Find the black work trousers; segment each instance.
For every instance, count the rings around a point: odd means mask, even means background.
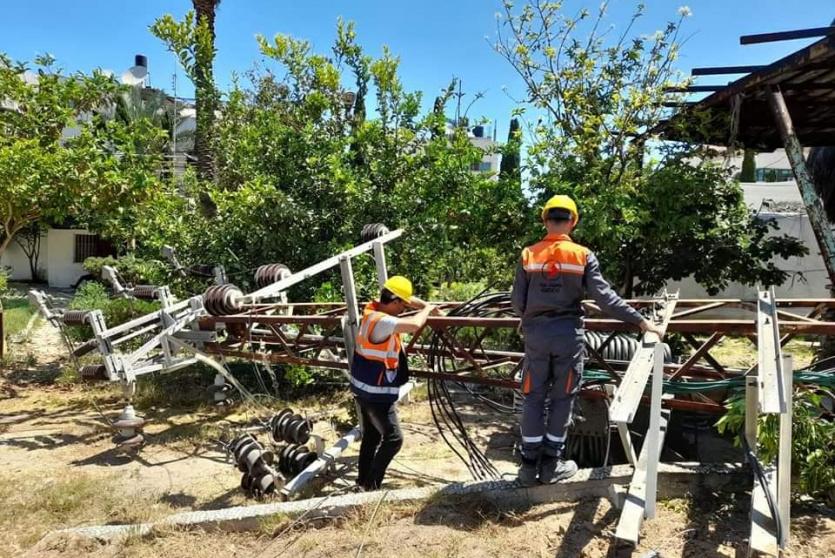
[[[380,487],[389,464],[402,447],[403,439],[396,410],[396,403],[376,403],[356,399],[361,413],[363,432],[359,455],[357,484],[368,490],[374,490]]]

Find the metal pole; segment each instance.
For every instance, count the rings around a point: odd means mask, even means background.
[[[351,339],[355,338],[356,332],[359,322],[359,315],[357,303],[357,299],[352,267],[350,257],[342,256],[339,262],[346,303],[348,319],[348,324],[352,329],[352,334]]]
[[[787,400],[786,411],[781,413],[779,421],[778,478],[777,503],[779,519],[782,528],[781,533],[780,547],[785,549],[789,543],[790,533],[791,470],[792,450],[792,405],[793,383],[793,364],[791,355],[784,355],[782,368],[784,384],[787,388]]]
[[[659,342],[655,344],[654,355],[654,361],[651,391],[650,416],[649,425],[645,442],[648,446],[646,472],[646,487],[645,516],[648,520],[655,516],[658,465],[660,453],[659,441],[660,441],[661,407],[664,357],[663,345]]]
[[[373,249],[379,285],[382,288],[388,277],[384,248],[384,244],[380,242],[375,242],[373,245]]]
[[[802,147],[796,135],[790,115],[779,87],[774,86],[770,91],[767,97],[785,147],[786,154],[791,164],[806,210],[823,258],[830,280],[830,285],[835,287],[835,241],[825,215],[822,203],[815,189],[814,183],[808,171],[803,153]]]

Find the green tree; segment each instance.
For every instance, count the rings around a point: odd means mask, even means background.
[[[28,67],[0,53],[0,99],[4,100],[0,114],[0,217],[0,255],[18,232],[38,221],[59,222],[71,217],[85,223],[90,218],[103,222],[152,198],[160,185],[156,175],[160,162],[154,142],[160,139],[159,130],[144,120],[128,128],[108,117],[121,88],[113,79],[99,73],[62,76],[50,57],[39,57],[35,62],[37,73],[25,73]]]
[[[521,132],[519,118],[511,118],[507,142],[504,147],[500,165],[500,176],[507,179],[512,179],[521,182],[520,173],[520,167],[521,159],[520,155],[521,141]]]
[[[679,51],[678,30],[687,9],[680,10],[680,17],[652,36],[631,36],[633,24],[643,14],[643,5],[638,5],[630,22],[619,35],[611,36],[605,22],[608,2],[603,2],[595,16],[585,9],[575,16],[566,15],[560,2],[533,0],[517,9],[507,1],[494,48],[519,73],[527,87],[528,108],[539,122],[533,129],[526,165],[530,188],[538,203],[554,193],[569,193],[579,202],[581,216],[577,237],[598,252],[605,272],[625,296],[650,293],[669,280],[692,275],[712,293],[732,280],[750,284],[780,284],[788,275],[769,262],[773,257],[802,254],[805,250],[795,238],[768,236],[771,225],[758,222],[746,209],[738,186],[698,148],[666,146],[652,141],[652,134],[666,114],[667,88],[683,85],[673,67]]]
[[[329,53],[315,53],[308,42],[280,34],[271,40],[259,37],[260,49],[277,66],[247,75],[251,88],[234,84],[224,104],[223,117],[217,121],[216,185],[211,186],[219,217],[207,223],[192,213],[187,202],[167,196],[137,224],[149,254],[163,242],[175,244],[186,262],[223,263],[232,274],[269,262],[281,262],[296,270],[359,242],[359,232],[366,223],[380,222],[408,231],[389,254],[392,271],[412,276],[420,289],[443,282],[484,279],[509,281],[530,213],[518,185],[469,170],[485,153],[469,141],[466,130],[444,131],[447,95],[429,112],[421,112],[420,93],[406,91],[398,75],[399,58],[385,48],[377,58],[367,55],[357,42],[353,24],[339,22],[336,41]],[[354,261],[359,276],[367,278],[370,290],[373,263],[364,257]],[[239,275],[235,281],[245,284],[249,275]],[[311,297],[313,286],[302,295]],[[325,275],[322,280],[339,280]],[[193,181],[189,187],[203,187]]]
[[[755,152],[750,149],[745,149],[739,180],[742,182],[756,182],[756,167]]]

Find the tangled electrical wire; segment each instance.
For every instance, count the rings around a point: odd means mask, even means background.
[[[462,382],[454,382],[433,378],[427,381],[428,397],[433,420],[443,440],[465,464],[473,477],[477,480],[500,479],[500,473],[470,436],[459,412],[453,392],[450,388],[451,383],[477,399],[485,403],[497,412],[510,414],[514,413],[514,408],[475,391]],[[451,317],[499,317],[511,315],[509,292],[488,293],[484,291],[471,300],[455,308],[446,314]],[[461,369],[455,356],[458,351],[455,342],[457,331],[449,330],[445,333],[437,331],[433,334],[430,343],[428,361],[429,369],[442,374],[459,374]],[[484,335],[477,334],[470,344],[469,350],[473,350],[477,347],[484,351],[483,346]],[[511,379],[518,366],[510,374]]]

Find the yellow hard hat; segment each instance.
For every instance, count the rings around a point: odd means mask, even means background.
[[[572,222],[577,223],[579,215],[576,204],[572,198],[566,195],[554,195],[546,202],[542,210],[541,215],[542,219],[546,219],[549,209],[563,209],[569,211],[572,216]]]
[[[405,277],[397,275],[388,278],[384,283],[383,287],[405,302],[410,302],[413,292],[413,287],[411,282]]]

